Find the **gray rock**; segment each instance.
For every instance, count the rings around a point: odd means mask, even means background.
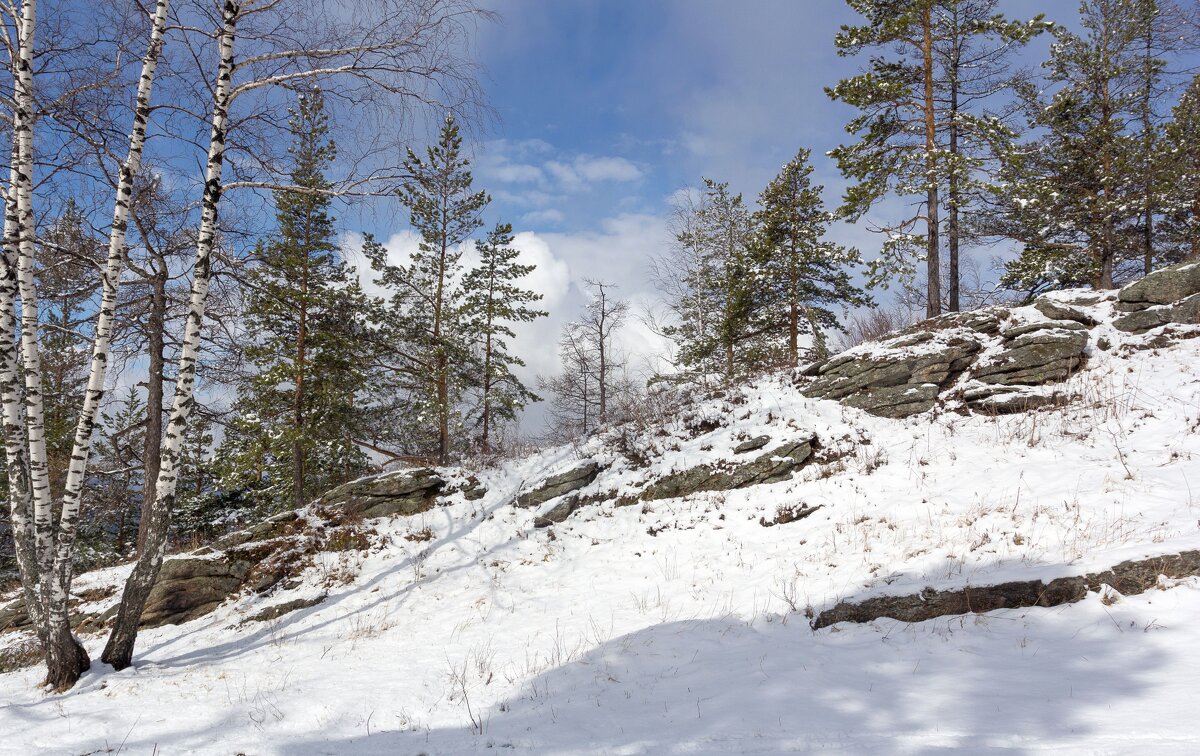
[[[445,481],[431,469],[423,468],[372,477],[353,481],[332,490],[318,500],[318,505],[341,509],[346,515],[367,518],[390,516],[408,516],[427,511],[435,505],[437,494],[445,487]]]
[[[771,441],[770,436],[765,435],[762,435],[746,440],[736,445],[733,449],[733,453],[738,454],[746,453],[760,449],[766,446]]]
[[[1200,324],[1200,294],[1194,294],[1173,305],[1148,307],[1139,311],[1131,312],[1113,321],[1114,328],[1131,333],[1142,333],[1171,323],[1185,325]]]
[[[807,397],[841,400],[846,404],[878,415],[899,418],[929,410],[936,401],[939,389],[949,385],[971,365],[982,348],[982,343],[974,330],[964,326],[955,331],[913,331],[865,348],[851,350],[808,370],[817,378],[802,389]],[[930,324],[970,323],[975,328],[998,328],[1002,318],[994,311],[971,318],[966,317],[977,313],[956,313],[924,322]]]
[[[199,558],[191,556],[178,557],[164,561],[157,581],[151,591],[141,618],[141,626],[148,627],[182,623],[207,614],[240,589],[253,563],[227,556],[220,558]]]
[[[710,465],[702,465],[667,475],[646,487],[639,498],[643,500],[654,500],[679,497],[703,491],[733,490],[754,485],[778,482],[790,478],[794,470],[806,463],[816,447],[816,436],[786,443],[747,463],[727,468]]]
[[[1120,290],[1118,297],[1120,302],[1126,303],[1171,304],[1200,293],[1200,263],[1184,263],[1157,270]]]
[[[295,611],[316,606],[323,602],[327,598],[326,594],[322,594],[315,597],[306,599],[296,599],[269,607],[248,618],[245,622],[264,622],[273,620]]]
[[[525,508],[535,507],[552,499],[580,489],[594,481],[600,472],[600,466],[593,459],[587,461],[565,472],[550,477],[544,480],[536,487],[520,495],[516,502],[517,506]]]
[[[984,384],[974,383],[963,390],[963,400],[974,410],[987,414],[999,415],[1030,411],[1043,407],[1059,405],[1066,401],[1067,395],[1056,392],[1048,393],[1035,391],[1025,386],[1010,386],[998,384]]]
[[[581,498],[575,495],[568,495],[544,513],[534,519],[534,528],[545,528],[564,521],[573,513],[583,506],[584,502]]]
[[[1086,330],[1081,324],[1071,321],[1052,321],[1014,328],[1005,333],[1004,351],[990,358],[987,362],[976,364],[970,371],[971,377],[983,383],[1009,385],[1038,385],[1064,381],[1083,364],[1088,338]]]
[[[1097,321],[1085,312],[1067,303],[1044,296],[1034,301],[1033,306],[1044,315],[1052,320],[1071,321],[1090,327],[1097,325]]]
[[[843,404],[863,410],[877,416],[898,419],[928,411],[933,407],[939,396],[939,385],[931,383],[922,383],[880,388],[853,395],[843,400]]]
[[[463,488],[462,491],[463,497],[468,501],[475,501],[483,498],[489,490],[478,480],[472,477]]]

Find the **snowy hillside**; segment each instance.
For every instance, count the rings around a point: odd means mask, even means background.
[[[1078,330],[1030,306],[1007,313],[1001,330],[1048,323],[1080,336],[1086,361],[1064,382],[1026,392],[1051,398],[1035,409],[994,415],[975,404],[971,375],[950,376],[933,409],[894,420],[805,393],[814,379],[787,371],[677,408],[663,421],[615,430],[494,469],[436,471],[448,486],[428,511],[365,520],[363,543],[309,555],[312,564],[261,594],[246,590],[195,620],[143,631],[135,668],[116,673],[98,663],[70,693],[48,696],[35,687],[43,671],[32,667],[0,676],[0,751],[16,753],[460,753],[495,748],[524,753],[770,753],[793,750],[913,752],[990,749],[1194,753],[1200,748],[1192,698],[1200,657],[1200,577],[1162,578],[1155,589],[1126,597],[1106,588],[1059,606],[1013,608],[906,623],[888,618],[811,630],[810,622],[842,601],[1083,575],[1122,563],[1200,549],[1200,345],[1195,326],[1158,326],[1138,335],[1114,328],[1117,301],[1093,298],[1082,313],[1098,325]],[[76,593],[100,597],[125,574],[120,568],[79,576]],[[288,602],[314,604],[261,621],[249,618]],[[555,475],[568,496],[533,496]],[[980,349],[977,365],[992,365],[997,335]],[[80,608],[99,612],[112,602],[106,596]],[[95,658],[104,635],[84,635]],[[320,519],[315,504],[297,522]],[[21,633],[6,633],[0,643],[20,643]]]

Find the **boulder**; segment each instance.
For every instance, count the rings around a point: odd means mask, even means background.
[[[468,501],[475,501],[483,498],[486,494],[488,490],[477,478],[471,477],[463,487],[461,491],[464,498]]]
[[[182,623],[207,614],[240,589],[252,566],[251,562],[223,555],[219,558],[205,558],[193,556],[177,557],[164,561],[157,581],[151,591],[141,618],[141,626],[148,627]]]
[[[325,494],[317,503],[322,506],[341,509],[346,515],[367,518],[390,516],[409,516],[430,510],[436,504],[436,496],[445,487],[445,482],[433,469],[424,468],[390,473],[349,482]]]
[[[1132,307],[1171,304],[1200,293],[1200,262],[1175,265],[1155,271],[1141,279],[1122,288],[1118,295],[1119,302]]]
[[[972,378],[983,383],[1007,385],[1038,385],[1063,381],[1082,365],[1088,340],[1087,328],[1076,321],[1060,320],[1026,324],[1003,332],[1003,350],[973,366],[970,372]]]
[[[532,508],[558,497],[587,486],[596,479],[601,469],[598,463],[592,460],[588,460],[583,463],[565,472],[547,478],[534,488],[520,495],[516,501],[517,506],[525,508]]]
[[[1097,320],[1071,303],[1065,302],[1045,295],[1035,300],[1033,304],[1034,308],[1051,320],[1071,321],[1076,322],[1088,327],[1092,327],[1098,324]]]
[[[811,456],[817,445],[816,436],[786,443],[747,463],[728,468],[714,465],[702,465],[667,475],[653,482],[642,491],[640,498],[645,501],[679,497],[703,491],[733,490],[759,484],[773,483],[788,479],[794,470],[804,464]]]
[[[771,441],[770,436],[764,435],[760,435],[741,442],[733,448],[733,454],[743,454],[763,448]]]
[[[1030,411],[1047,406],[1057,406],[1063,404],[1068,398],[1067,394],[1057,391],[1048,392],[1040,391],[1033,387],[1014,385],[990,384],[972,382],[963,388],[962,398],[972,409],[986,414],[999,415]]]
[[[1142,333],[1169,324],[1193,325],[1200,324],[1200,293],[1185,298],[1181,301],[1171,305],[1153,306],[1131,312],[1113,321],[1114,328],[1131,333]]]
[[[534,519],[534,528],[545,528],[564,521],[584,504],[584,500],[575,495],[567,495],[545,512]]]

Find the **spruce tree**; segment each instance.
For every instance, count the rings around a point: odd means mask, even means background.
[[[246,330],[251,340],[244,353],[254,372],[239,392],[238,408],[248,426],[230,442],[249,442],[247,449],[260,464],[244,471],[264,484],[262,491],[275,507],[285,502],[301,507],[308,497],[361,473],[368,467],[366,458],[353,442],[356,396],[364,382],[356,355],[360,341],[365,297],[338,250],[325,171],[337,151],[329,135],[322,93],[315,89],[301,96],[292,114],[291,188],[275,192],[278,233],[259,244],[247,279]]]
[[[395,372],[411,386],[411,395],[420,407],[419,416],[427,419],[435,457],[441,465],[449,461],[452,431],[458,426],[456,413],[464,383],[469,377],[471,338],[462,323],[461,246],[483,224],[479,216],[490,200],[485,191],[474,191],[469,161],[463,154],[462,139],[454,119],[448,115],[435,144],[427,148],[423,157],[409,149],[404,168],[411,178],[398,195],[410,212],[411,225],[421,236],[419,247],[408,266],[389,263],[384,249],[376,244],[363,247],[382,283],[391,293],[384,324],[385,340],[395,345]]]
[[[1023,243],[1021,258],[1008,265],[1001,283],[1032,295],[1045,289],[1085,285],[1103,289],[1112,288],[1119,264],[1140,262],[1139,255],[1128,254],[1139,246],[1136,239],[1143,190],[1138,179],[1139,141],[1133,131],[1145,85],[1143,52],[1138,44],[1138,16],[1140,0],[1085,0],[1081,6],[1082,35],[1056,28],[1057,38],[1046,66],[1053,93],[1048,100],[1032,87],[1024,94],[1032,123],[1041,135],[1032,142],[1016,146],[1007,154],[997,195],[1006,210],[1005,234]]]
[[[823,240],[832,217],[825,209],[821,194],[824,188],[811,182],[810,151],[802,148],[760,195],[757,219],[760,230],[757,256],[757,311],[769,332],[785,344],[788,365],[795,367],[800,361],[799,337],[805,333],[813,336],[813,357],[821,358],[825,350],[822,329],[836,328],[839,320],[829,305],[858,306],[867,304],[868,300],[863,291],[852,283],[851,270],[862,263],[857,250]]]
[[[466,327],[477,341],[476,375],[473,388],[479,393],[476,414],[479,447],[485,453],[490,452],[492,439],[501,423],[512,421],[528,403],[540,400],[512,373],[512,367],[526,364],[510,352],[507,340],[516,337],[510,323],[527,322],[549,314],[529,306],[541,300],[543,296],[521,287],[518,281],[534,271],[536,266],[518,263],[519,252],[512,247],[513,237],[511,224],[497,224],[475,247],[481,259],[477,268],[470,269],[463,278],[464,303],[462,316]]]

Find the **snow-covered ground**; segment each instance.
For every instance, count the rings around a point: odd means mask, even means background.
[[[1091,595],[1079,604],[936,619],[912,625],[889,620],[810,631],[808,616],[847,598],[1080,574],[1134,559],[1200,548],[1200,339],[1162,349],[1124,352],[1121,346],[1150,337],[1126,337],[1101,325],[1091,336],[1113,342],[1108,352],[1091,347],[1088,368],[1068,381],[1078,398],[1066,407],[996,418],[939,411],[896,422],[801,396],[786,374],[687,407],[665,424],[627,437],[623,447],[651,460],[639,468],[610,435],[477,473],[490,490],[481,501],[460,498],[419,516],[380,521],[372,550],[321,554],[299,590],[233,601],[201,620],[142,633],[136,668],[117,673],[97,663],[71,693],[49,696],[37,689],[39,668],[0,676],[0,752],[293,754],[501,752],[707,754],[827,750],[851,752],[1018,751],[1197,753],[1200,747],[1194,692],[1200,665],[1200,579],[1171,580],[1140,596]],[[823,456],[786,482],[618,507],[614,499],[665,473],[732,456],[738,441],[765,433],[774,444],[816,433]],[[510,506],[516,492],[587,457],[610,465],[583,493],[612,493],[549,530],[533,529],[534,512]],[[325,602],[266,623],[242,621],[268,605],[326,592]],[[822,506],[805,520],[765,528],[779,507]],[[80,576],[80,590],[121,577],[118,569]],[[87,646],[98,657],[104,637],[94,636]],[[428,527],[432,541],[405,539]]]

